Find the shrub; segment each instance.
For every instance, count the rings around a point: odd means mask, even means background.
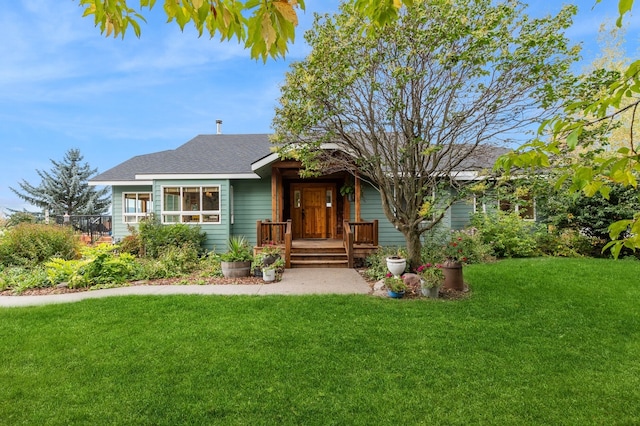
[[[43,265],[37,265],[34,267],[16,267],[0,268],[0,291],[11,289],[14,293],[19,294],[29,289],[50,287],[52,285],[47,278],[47,276]]]
[[[575,230],[570,229],[566,229],[558,231],[553,228],[549,230],[542,228],[535,235],[539,251],[543,254],[554,256],[565,257],[596,256],[601,256],[601,248],[605,244],[600,238],[584,235]]]
[[[495,255],[500,258],[523,257],[529,257],[537,255],[537,243],[534,234],[537,229],[537,225],[532,222],[524,220],[519,217],[517,213],[506,213],[502,211],[490,214],[486,214],[480,213],[473,216],[471,222],[472,226],[477,229],[482,242],[491,246]]]
[[[201,257],[200,262],[200,273],[202,277],[223,277],[221,265],[220,258],[214,251],[209,251],[205,256]]]
[[[6,266],[37,265],[53,257],[58,257],[64,259],[74,259],[79,257],[81,244],[75,236],[71,228],[52,225],[21,223],[7,230],[0,240],[0,263]]]
[[[440,253],[444,253],[444,257],[467,263],[480,263],[492,260],[493,248],[484,242],[480,233],[475,229],[471,229],[460,231],[452,231],[449,242],[445,245],[444,250],[441,246]]]
[[[56,284],[62,282],[67,282],[70,288],[74,288],[120,284],[138,277],[141,269],[134,256],[128,253],[114,254],[115,246],[107,245],[101,245],[94,248],[90,248],[85,251],[85,257],[80,260],[73,260],[53,259],[45,264],[47,277],[51,284]]]
[[[179,247],[166,247],[156,259],[150,260],[143,262],[141,276],[145,278],[152,279],[171,278],[180,277],[193,271],[199,266],[198,250],[188,242]]]
[[[124,237],[120,243],[118,243],[118,250],[122,253],[127,253],[131,254],[135,256],[140,256],[143,251],[143,246],[142,241],[140,235],[136,233],[128,236]]]
[[[199,252],[203,251],[202,246],[206,238],[206,234],[201,231],[201,227],[184,224],[163,225],[156,218],[152,217],[139,222],[139,233],[141,240],[141,245],[145,256],[155,258],[159,257],[164,248],[174,246],[181,246],[186,243],[190,243],[197,248]]]

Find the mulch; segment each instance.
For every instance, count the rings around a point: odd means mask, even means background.
[[[130,282],[126,285],[130,286],[184,285],[192,284],[205,285],[252,285],[265,284],[264,280],[260,277],[223,278],[211,277],[201,277],[197,275],[193,275],[185,277],[147,280],[143,280]],[[26,290],[19,294],[15,294],[12,290],[8,290],[0,291],[0,296],[26,296],[49,295],[73,293],[89,291],[89,288],[71,288],[63,287],[59,288],[54,286],[46,288],[35,288]]]
[[[258,285],[265,284],[264,280],[260,277],[250,276],[251,277],[231,278],[204,277],[194,274],[195,275],[185,277],[136,281],[128,283],[129,286],[185,285],[192,284],[205,285]],[[89,288],[78,288],[76,289],[64,287],[61,288],[55,287],[28,289],[17,295],[10,290],[0,291],[0,296],[27,296],[48,295],[72,293],[89,291]],[[440,299],[457,300],[468,298],[471,294],[468,288],[464,292],[440,289]],[[419,284],[409,285],[409,289],[406,292],[404,298],[409,299],[413,299],[424,298],[421,293]],[[360,273],[372,289],[372,294],[375,282],[367,278],[360,269]]]

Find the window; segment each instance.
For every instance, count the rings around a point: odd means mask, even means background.
[[[152,213],[152,193],[123,193],[123,214],[125,223],[138,223],[142,219]]]
[[[507,201],[503,200],[499,201],[499,207],[501,211],[508,212],[517,212],[521,219],[530,220],[535,220],[535,201],[531,199],[529,195],[520,197],[516,202]]]
[[[220,204],[220,186],[189,186],[187,187],[162,187],[163,200],[162,213],[162,223],[221,223]]]
[[[499,200],[498,203],[499,210],[507,213],[512,212],[518,213],[521,218],[527,220],[536,220],[535,200],[528,195],[517,198],[517,202],[505,200]],[[481,212],[485,214],[489,211],[485,202],[480,203],[477,197],[474,197],[474,213]]]

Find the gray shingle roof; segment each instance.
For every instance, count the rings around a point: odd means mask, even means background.
[[[113,181],[133,181],[136,175],[145,174],[152,174],[157,175],[164,174],[181,175],[196,174],[253,174],[251,167],[253,163],[269,155],[272,145],[267,134],[232,135],[216,134],[214,135],[199,135],[174,150],[163,151],[134,157],[94,177],[91,181],[95,183]]]

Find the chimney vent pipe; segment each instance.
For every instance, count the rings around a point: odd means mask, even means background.
[[[218,119],[217,121],[216,119],[216,124],[217,134],[222,134],[222,120]]]

